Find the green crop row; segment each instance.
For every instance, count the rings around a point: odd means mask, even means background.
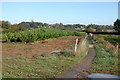
[[[2,39],[8,42],[33,42],[38,40],[42,40],[50,38],[55,38],[65,36],[71,36],[69,35],[74,36],[79,36],[84,34],[86,33],[82,33],[75,31],[62,30],[53,28],[36,28],[38,29],[33,29],[22,31],[12,33],[12,32],[7,33],[3,34],[2,35]]]

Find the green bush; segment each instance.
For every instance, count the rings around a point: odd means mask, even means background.
[[[39,28],[35,29],[31,29],[23,31],[16,32],[12,33],[13,32],[5,33],[2,35],[3,40],[6,40],[8,42],[33,42],[38,40],[42,40],[50,38],[55,38],[65,36],[71,36],[69,35],[74,36],[79,36],[84,34],[86,33],[82,33],[75,31],[62,30],[53,28]]]

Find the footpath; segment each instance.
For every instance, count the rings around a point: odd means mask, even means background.
[[[92,63],[93,58],[94,60],[95,54],[96,56],[95,50],[93,46],[94,45],[92,45],[90,40],[88,40],[89,45],[89,49],[88,54],[80,61],[81,62],[71,68],[67,71],[63,73],[62,74],[57,76],[56,78],[86,78],[86,75],[88,75],[85,71],[89,70]]]

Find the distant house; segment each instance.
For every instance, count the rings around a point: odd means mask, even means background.
[[[85,30],[85,26],[78,26],[80,27],[75,27],[76,30],[80,30],[84,31]]]
[[[54,28],[55,26],[55,24],[48,24],[49,29],[50,28]]]

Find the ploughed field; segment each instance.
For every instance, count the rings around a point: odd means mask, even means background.
[[[68,48],[70,49],[74,49],[75,41],[76,38],[79,38],[79,36],[68,36],[64,37],[54,38],[43,40],[37,41],[30,43],[20,43],[22,42],[18,43],[20,42],[5,43],[2,44],[2,54],[3,58],[6,57],[11,57],[13,58],[21,56],[32,57],[36,56],[40,56],[42,54],[48,54],[53,51],[56,50],[64,50]]]

